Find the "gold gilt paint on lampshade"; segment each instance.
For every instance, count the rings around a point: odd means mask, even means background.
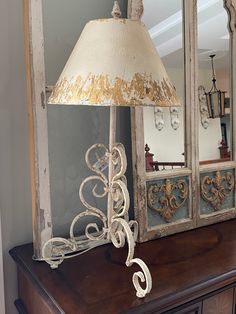
[[[49,99],[49,103],[54,104],[84,105],[131,106],[159,106],[163,107],[180,105],[174,86],[172,85],[161,60],[147,30],[142,22],[135,20],[111,18],[90,21],[85,27],[58,81],[55,86]]]

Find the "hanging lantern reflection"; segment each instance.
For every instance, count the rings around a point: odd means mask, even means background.
[[[225,114],[225,91],[218,90],[216,86],[216,77],[214,67],[214,60],[215,54],[208,56],[211,58],[212,70],[212,86],[211,90],[207,93],[206,92],[207,109],[208,107],[209,118],[213,118],[223,117]]]

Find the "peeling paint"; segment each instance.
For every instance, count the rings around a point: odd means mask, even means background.
[[[40,208],[40,229],[41,231],[45,229],[46,227],[45,222],[45,218],[44,213],[45,215],[45,210]]]
[[[41,105],[44,110],[46,108],[45,101],[45,94],[42,90],[41,95]]]
[[[159,82],[155,81],[150,75],[136,73],[131,81],[126,81],[118,77],[112,81],[108,75],[92,75],[91,73],[85,78],[79,76],[76,78],[69,81],[65,78],[61,79],[56,85],[49,99],[49,103],[54,104],[74,104],[111,105],[134,106],[150,105],[166,107],[179,104],[175,88],[167,78],[163,78],[163,80]]]

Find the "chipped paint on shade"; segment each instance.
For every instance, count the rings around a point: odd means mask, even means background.
[[[129,106],[159,106],[163,107],[180,105],[174,86],[172,85],[154,45],[143,23],[139,21],[124,19],[91,20],[85,27],[52,93],[49,99],[49,103],[54,104],[87,105],[106,105]]]
[[[133,105],[147,105],[170,106],[177,102],[175,90],[171,84],[171,83],[164,79],[159,84],[155,81],[140,74],[136,74],[130,83],[118,78],[112,83],[108,76],[97,76],[90,74],[84,81],[81,76],[69,83],[65,78],[58,82],[54,89],[50,98],[50,103],[58,104],[75,104],[108,105],[135,106]]]

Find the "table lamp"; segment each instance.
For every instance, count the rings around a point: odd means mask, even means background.
[[[141,298],[151,291],[152,285],[151,273],[145,263],[140,258],[134,258],[134,250],[138,227],[137,222],[129,219],[128,213],[130,201],[125,174],[127,165],[127,161],[124,146],[115,142],[116,118],[116,106],[136,107],[149,106],[167,107],[180,105],[175,88],[171,83],[156,49],[143,23],[139,20],[123,19],[117,1],[115,1],[112,13],[113,18],[93,20],[87,23],[71,55],[68,60],[62,73],[51,94],[48,103],[58,105],[67,105],[110,106],[109,149],[102,144],[96,144],[89,148],[85,157],[87,165],[96,174],[85,179],[81,184],[79,193],[81,201],[87,209],[75,217],[70,228],[70,239],[56,237],[52,238],[43,245],[43,259],[48,262],[52,268],[57,268],[64,259],[71,257],[71,252],[78,252],[83,246],[83,242],[77,238],[74,233],[75,226],[82,217],[93,216],[101,220],[102,227],[96,223],[89,223],[85,229],[85,237],[92,242],[106,240],[113,243],[116,248],[123,247],[127,239],[128,247],[128,253],[126,265],[138,264],[142,270],[133,274],[133,283],[136,290],[136,295]],[[95,185],[92,191],[94,197],[107,197],[107,213],[90,205],[85,199],[83,194],[86,183],[94,181],[100,182],[105,188],[99,193]],[[102,148],[105,154],[94,163],[91,160],[91,154]],[[108,176],[104,170],[107,166]]]

